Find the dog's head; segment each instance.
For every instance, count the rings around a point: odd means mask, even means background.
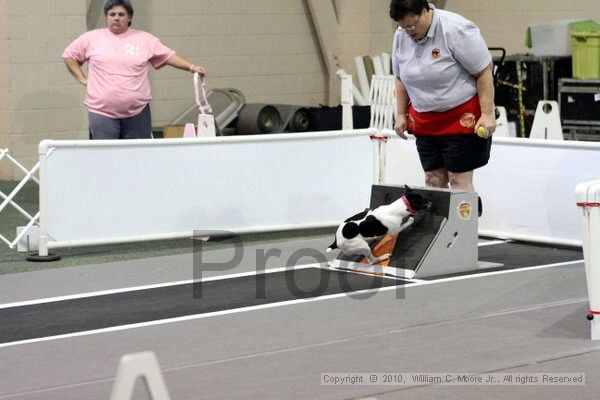
[[[419,194],[413,192],[405,194],[406,199],[410,205],[411,208],[415,211],[419,211],[429,209],[431,206],[431,201],[427,199],[423,196]]]
[[[424,196],[414,192],[408,185],[405,185],[405,194],[404,196],[408,202],[410,206],[414,211],[418,211],[428,209],[431,207],[432,203],[429,199],[425,198]]]

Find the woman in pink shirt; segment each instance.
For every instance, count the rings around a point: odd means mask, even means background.
[[[148,63],[158,70],[166,64],[179,69],[206,75],[206,69],[189,62],[164,45],[153,35],[130,27],[133,14],[133,8],[128,0],[107,0],[104,6],[107,28],[90,31],[83,34],[67,47],[62,56],[68,69],[78,82],[87,87],[85,103],[88,110],[90,131],[92,139],[122,139],[151,138],[151,116],[149,104],[152,98],[148,76]],[[82,72],[81,65],[88,61],[88,77]]]

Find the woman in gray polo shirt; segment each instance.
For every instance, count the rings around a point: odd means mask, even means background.
[[[461,189],[473,191],[473,170],[487,164],[490,154],[491,138],[496,126],[493,107],[494,92],[492,72],[492,57],[476,25],[458,14],[436,9],[425,0],[391,0],[390,16],[399,24],[393,42],[392,64],[396,82],[397,116],[395,130],[401,138],[406,139],[405,131],[415,135],[418,152],[426,177],[426,185],[430,187]]]

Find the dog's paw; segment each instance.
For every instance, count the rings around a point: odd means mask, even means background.
[[[391,253],[388,253],[376,258],[374,258],[370,261],[370,265],[373,265],[386,260],[390,258],[391,257]]]

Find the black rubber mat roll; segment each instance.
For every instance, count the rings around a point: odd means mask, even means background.
[[[255,104],[246,104],[240,111],[236,128],[236,134],[241,135],[277,133],[281,131],[282,119],[280,114],[275,106],[267,104],[253,103]]]
[[[280,114],[282,119],[282,123],[278,132],[306,132],[310,130],[310,117],[308,109],[302,106],[297,105],[275,104],[274,107],[276,107]]]
[[[288,124],[288,130],[292,132],[305,132],[309,131],[311,127],[310,124],[310,118],[308,110],[305,108],[297,108],[293,114]]]

